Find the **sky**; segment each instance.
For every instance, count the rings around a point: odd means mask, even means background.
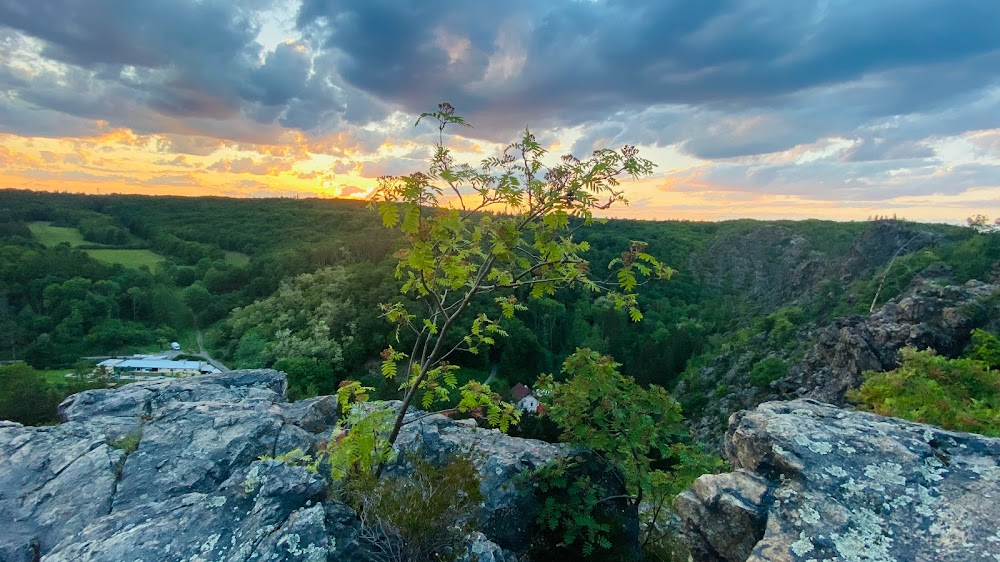
[[[654,176],[626,184],[630,206],[611,210],[611,216],[647,219],[816,218],[859,221],[875,215],[959,223],[972,214],[1000,215],[1000,1],[983,0],[495,0],[0,0],[0,187],[56,191],[259,197],[367,197],[379,176],[424,170],[437,129],[414,125],[415,117],[447,100],[474,126],[445,139],[460,160],[474,162],[493,155],[528,126],[554,157],[632,144],[658,165]]]

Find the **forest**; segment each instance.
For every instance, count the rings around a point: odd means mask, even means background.
[[[0,190],[0,362],[22,361],[45,372],[68,372],[84,358],[161,350],[172,340],[196,349],[196,331],[202,331],[207,350],[231,368],[275,367],[289,373],[293,398],[331,392],[347,378],[385,385],[378,373],[379,356],[395,336],[377,307],[399,294],[394,255],[402,244],[399,233],[383,228],[378,215],[363,202],[317,199],[247,199],[80,195]],[[589,248],[585,258],[597,268],[612,261],[629,241],[642,240],[656,259],[677,271],[670,280],[643,287],[637,298],[645,319],[633,323],[607,299],[578,288],[536,298],[520,295],[531,306],[503,322],[506,335],[484,354],[456,354],[460,378],[471,380],[494,374],[494,388],[533,383],[540,373],[553,373],[577,347],[612,356],[637,382],[674,388],[686,369],[696,368],[748,334],[765,330],[778,345],[801,326],[868,310],[875,294],[883,302],[901,293],[918,273],[936,264],[948,268],[957,283],[987,278],[1000,255],[1000,235],[947,225],[915,225],[899,220],[877,218],[858,222],[798,221],[656,222],[608,220],[580,231]],[[864,246],[888,229],[902,246],[917,231],[928,239],[900,256],[890,270]],[[766,383],[780,367],[762,362],[751,375]],[[813,263],[815,271],[804,271],[788,257]],[[695,408],[704,397],[679,397],[686,406]],[[57,388],[63,379],[51,375],[49,379]],[[845,267],[854,274],[844,283]]]

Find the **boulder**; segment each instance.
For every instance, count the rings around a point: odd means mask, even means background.
[[[325,396],[288,404],[284,374],[270,370],[252,370],[165,381],[138,382],[116,389],[91,390],[69,397],[59,406],[64,423],[53,427],[27,427],[0,420],[0,562],[162,560],[318,560],[331,561],[364,559],[359,520],[351,508],[328,497],[328,480],[305,467],[270,459],[297,449],[309,454],[328,441],[339,417],[336,397]],[[459,553],[469,560],[514,562],[514,550],[524,550],[535,530],[538,502],[528,476],[530,471],[571,453],[567,448],[478,428],[473,420],[458,421],[413,410],[397,444],[401,451],[443,461],[452,453],[472,453],[485,499],[478,529]],[[390,469],[405,477],[406,454]],[[635,517],[620,516],[623,527],[636,526]],[[365,408],[393,406],[375,403]]]
[[[754,410],[733,414],[725,440],[725,454],[734,468],[732,473],[702,476],[674,502],[696,562],[764,562],[838,560],[874,562],[907,561],[967,561],[1000,559],[1000,502],[1000,439],[946,431],[939,428],[866,413],[848,411],[810,400],[764,403]]]
[[[125,454],[108,444],[104,435],[76,422],[53,427],[30,428],[11,423],[0,424],[0,560],[7,562],[32,562],[57,542],[78,532],[90,523],[109,513]]]
[[[757,333],[744,345],[718,356],[697,372],[694,380],[681,380],[674,394],[701,397],[700,403],[686,411],[688,425],[696,439],[714,449],[720,449],[728,418],[732,413],[770,400],[808,398],[838,405],[846,405],[845,392],[861,385],[864,371],[883,372],[897,367],[900,360],[900,349],[909,346],[921,349],[932,348],[942,355],[953,357],[962,353],[974,328],[997,329],[1000,316],[1000,285],[970,281],[962,285],[941,285],[926,278],[917,282],[900,296],[886,303],[870,315],[840,318],[822,326],[805,324],[789,337],[790,344],[777,347],[768,340],[768,332]],[[756,364],[766,357],[778,358],[788,365],[788,376],[765,386],[756,384],[749,376]]]
[[[134,383],[115,389],[89,390],[66,398],[59,406],[59,416],[64,421],[85,421],[92,427],[99,428],[111,437],[119,438],[134,432],[159,409],[166,405],[178,402],[190,402],[240,403],[265,408],[271,405],[285,402],[287,382],[284,374],[271,370],[243,370],[188,378]]]
[[[153,501],[116,511],[61,542],[44,558],[48,562],[145,560],[214,560],[231,562],[257,560],[326,562],[330,560],[352,560],[349,553],[355,538],[351,530],[334,535],[328,527],[327,511],[321,502],[326,487],[321,478],[305,469],[274,461],[257,461],[235,474],[211,493],[185,493],[160,501]]]
[[[512,553],[503,549],[491,541],[482,532],[473,532],[467,539],[467,543],[463,550],[456,559],[456,562],[518,562],[517,557]]]
[[[502,549],[521,556],[536,547],[540,529],[537,523],[541,499],[530,478],[532,471],[555,461],[576,457],[578,473],[589,477],[616,496],[624,494],[621,481],[609,472],[606,464],[568,446],[508,436],[495,429],[479,429],[474,420],[454,420],[441,415],[427,415],[417,412],[408,416],[414,421],[403,426],[396,444],[400,452],[389,472],[405,476],[408,466],[406,462],[407,454],[419,453],[422,457],[435,461],[443,461],[453,454],[468,454],[479,472],[480,490],[484,498],[479,525],[482,534]],[[632,545],[626,559],[638,559],[638,513],[621,499],[603,503],[600,516],[611,521],[613,533],[625,545]]]

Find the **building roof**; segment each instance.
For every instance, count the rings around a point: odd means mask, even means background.
[[[523,384],[519,383],[512,387],[510,392],[516,399],[521,400],[527,396],[531,395],[531,389]]]
[[[141,360],[133,359],[119,361],[108,366],[120,368],[151,369],[182,370],[215,370],[215,367],[206,362],[182,360],[178,361],[174,360],[151,360],[145,359]],[[109,362],[102,362],[102,364]]]

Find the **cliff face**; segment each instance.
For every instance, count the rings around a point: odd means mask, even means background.
[[[931,348],[946,356],[957,356],[968,343],[970,331],[975,328],[995,328],[1000,312],[1000,285],[971,281],[960,286],[921,282],[868,316],[854,316],[838,319],[824,326],[806,325],[793,336],[794,346],[768,351],[767,334],[760,334],[744,348],[721,355],[697,373],[703,389],[726,385],[726,396],[715,396],[700,409],[685,412],[690,427],[700,441],[718,448],[725,432],[726,419],[732,413],[773,399],[808,398],[845,406],[844,392],[861,385],[863,371],[885,371],[897,368],[902,347]],[[782,359],[788,366],[787,375],[762,387],[750,378],[750,373],[762,355]],[[682,382],[677,393],[689,392],[690,382]]]
[[[863,371],[888,371],[899,365],[899,350],[904,347],[931,348],[943,355],[953,357],[959,355],[967,344],[971,329],[990,326],[998,317],[1000,299],[996,298],[1000,285],[972,281],[962,286],[944,286],[933,284],[921,284],[867,316],[854,316],[837,320],[818,331],[815,343],[802,360],[791,368],[789,377],[776,386],[784,394],[794,394],[843,405],[845,391],[861,386]]]
[[[732,473],[703,476],[674,502],[697,562],[767,562],[835,560],[878,562],[915,561],[991,561],[1000,559],[1000,535],[997,531],[1000,511],[1000,439],[944,431],[938,428],[859,412],[851,412],[809,400],[764,403],[755,410],[734,415],[725,438],[725,454],[734,469]]]
[[[747,232],[721,236],[691,258],[685,269],[693,272],[700,285],[714,292],[739,296],[760,312],[766,314],[794,302],[804,302],[816,298],[823,289],[824,283],[832,281],[844,286],[852,281],[869,277],[877,270],[884,267],[897,255],[904,256],[935,245],[940,241],[940,236],[921,229],[921,225],[892,220],[870,222],[855,236],[846,227],[835,235],[846,238],[836,244],[828,241],[826,247],[820,247],[821,240],[811,240],[786,226],[765,224]]]
[[[283,462],[258,460],[262,455],[274,456],[297,449],[313,453],[337,420],[336,402],[327,396],[290,404],[285,400],[286,381],[282,372],[243,371],[165,382],[137,383],[114,390],[90,391],[69,397],[61,407],[63,425],[36,428],[0,421],[0,562],[17,562],[88,560],[209,560],[218,561],[273,560],[331,561],[363,559],[365,546],[358,536],[360,523],[351,508],[328,497],[328,482],[319,474]],[[474,555],[482,562],[515,560],[513,552],[527,546],[536,529],[537,503],[520,474],[569,454],[566,448],[518,438],[432,415],[406,426],[397,445],[432,459],[474,449],[484,502],[480,524],[482,532],[469,536],[466,559]],[[638,526],[634,513],[621,512],[620,521],[625,529]],[[399,464],[390,470],[405,476],[407,467]]]

